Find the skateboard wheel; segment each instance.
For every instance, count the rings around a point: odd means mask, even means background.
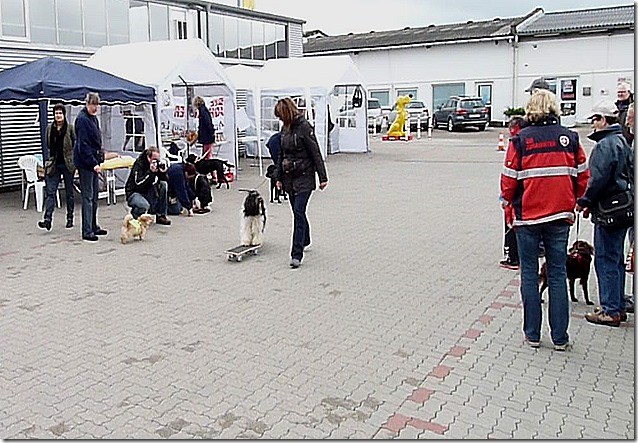
[[[243,257],[240,256],[236,257],[236,261],[239,262],[243,261],[242,260],[242,258]]]

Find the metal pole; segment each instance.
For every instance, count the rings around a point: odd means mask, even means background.
[[[428,116],[428,140],[431,140],[432,138],[432,116]]]
[[[417,138],[420,139],[421,139],[421,115],[417,116]]]

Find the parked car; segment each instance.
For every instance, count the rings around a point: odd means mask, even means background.
[[[429,111],[422,101],[412,100],[406,108],[410,117],[410,131],[412,132],[416,131],[418,119],[420,116],[421,130],[427,130],[428,127]],[[388,126],[393,123],[397,115],[396,108],[396,103],[389,114],[385,118]]]
[[[433,116],[433,129],[443,124],[450,132],[460,127],[471,126],[475,126],[481,131],[485,130],[488,123],[488,110],[484,103],[480,97],[452,96],[435,110]]]
[[[373,130],[376,128],[377,133],[381,131],[382,117],[383,111],[379,100],[375,98],[368,98],[367,105],[368,128]]]

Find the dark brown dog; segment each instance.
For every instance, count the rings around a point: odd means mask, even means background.
[[[215,187],[218,189],[225,183],[228,190],[230,186],[225,174],[224,167],[232,168],[234,166],[226,161],[218,159],[203,159],[196,161],[196,157],[192,154],[187,157],[186,161],[190,163],[194,163],[197,172],[204,175],[214,174],[217,186]]]
[[[594,254],[594,249],[592,245],[585,241],[580,240],[575,242],[569,250],[566,265],[567,278],[569,282],[569,290],[571,301],[576,302],[578,301],[575,296],[575,280],[579,279],[582,287],[585,300],[587,305],[595,304],[589,299],[588,288],[588,278],[590,271],[592,257]],[[547,266],[544,262],[540,271],[539,278],[541,302],[543,293],[548,286],[547,279]]]

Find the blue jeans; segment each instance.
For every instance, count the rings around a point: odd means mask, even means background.
[[[569,225],[564,222],[553,222],[536,225],[517,227],[516,231],[521,273],[521,293],[523,304],[523,329],[526,336],[530,341],[540,341],[542,314],[538,280],[539,270],[539,246],[542,240],[545,248],[545,257],[547,264],[547,276],[549,291],[548,315],[552,341],[558,346],[567,343],[569,339],[567,331],[569,323],[569,306],[567,290],[566,274],[567,247],[569,232]]]
[[[66,199],[67,217],[67,221],[73,221],[74,215],[74,202],[73,173],[69,171],[65,164],[56,165],[56,173],[52,176],[48,176],[45,178],[46,186],[46,200],[44,220],[52,221],[53,212],[54,212],[56,192],[59,186],[61,175],[64,181]]]
[[[82,236],[85,237],[91,236],[100,229],[97,223],[98,193],[99,192],[98,183],[98,175],[93,170],[89,170],[78,168],[80,183],[80,190],[82,198]]]
[[[295,259],[302,260],[303,256],[304,247],[310,244],[310,226],[306,214],[307,207],[312,191],[298,193],[292,192],[289,197],[290,203],[293,213],[293,217],[294,221],[293,226],[293,232],[291,258]]]
[[[625,285],[624,244],[627,228],[623,228],[615,230],[609,230],[596,224],[594,226],[594,246],[595,252],[594,261],[594,265],[599,287],[599,297],[601,306],[606,313],[613,316],[618,315],[624,308],[624,289]]]
[[[148,212],[161,216],[166,216],[167,212],[167,182],[163,181],[159,181],[158,183],[151,187],[147,193],[143,194],[135,192],[130,195],[127,199],[128,206],[132,208],[131,211],[132,216],[136,219],[141,215]]]

